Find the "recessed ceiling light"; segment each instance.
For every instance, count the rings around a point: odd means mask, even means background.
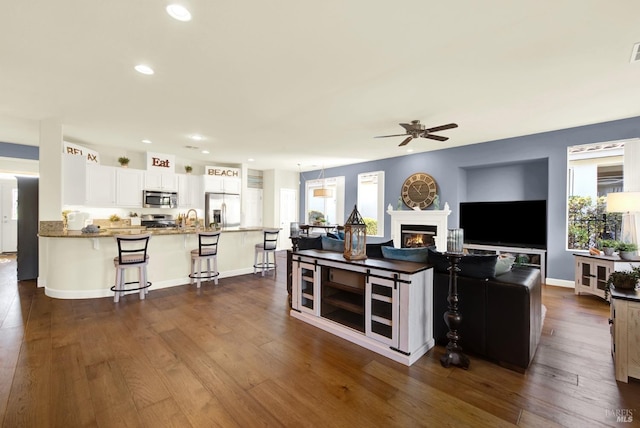
[[[408,153],[412,153],[414,150],[410,148],[406,150]]]
[[[142,74],[148,75],[152,75],[154,74],[154,70],[150,67],[146,65],[142,64],[140,64],[135,66],[135,70]]]
[[[177,20],[185,22],[191,20],[191,14],[186,8],[181,5],[175,4],[171,4],[166,7],[167,13],[172,17]]]
[[[252,162],[255,160],[253,158],[249,158],[248,161],[248,162]]]
[[[211,153],[207,150],[202,150],[201,154],[202,153],[203,154],[207,154]]]
[[[144,139],[143,138],[142,143],[147,144],[152,144],[152,141],[148,139]]]
[[[195,141],[200,141],[204,140],[204,137],[200,135],[196,134],[194,134],[189,137],[190,138]]]

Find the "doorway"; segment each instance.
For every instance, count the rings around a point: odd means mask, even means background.
[[[281,232],[279,235],[279,239],[278,248],[283,249],[287,249],[291,248],[291,242],[289,238],[290,223],[298,221],[297,213],[298,207],[296,192],[296,190],[292,189],[280,188],[280,223]]]
[[[0,180],[0,218],[2,221],[2,225],[0,229],[0,253],[15,253],[17,250],[17,199],[18,197],[17,182],[15,178],[13,179],[4,179]]]

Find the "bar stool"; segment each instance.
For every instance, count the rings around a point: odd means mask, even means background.
[[[276,267],[276,262],[275,253],[277,245],[278,236],[280,229],[265,229],[263,233],[263,242],[255,245],[254,262],[254,275],[257,271],[257,269],[261,269],[261,274],[263,277],[266,270],[277,268]],[[258,264],[258,254],[262,253],[262,262]],[[269,262],[269,254],[273,254],[273,263]]]
[[[196,280],[198,289],[201,285],[201,280],[207,280],[214,279],[214,284],[218,285],[218,279],[219,273],[217,267],[217,257],[218,243],[220,235],[220,231],[204,232],[198,232],[199,245],[197,249],[191,250],[191,272],[189,276],[191,285]],[[202,272],[202,262],[204,259],[207,263],[207,270]],[[211,262],[213,262],[213,270],[211,267]],[[196,270],[196,263],[198,267]]]
[[[118,302],[121,295],[131,291],[139,291],[140,300],[143,300],[148,292],[148,288],[153,284],[147,281],[147,267],[149,260],[149,256],[147,251],[150,234],[139,234],[137,235],[118,235],[114,236],[116,240],[118,248],[118,256],[114,258],[114,265],[116,269],[116,275],[115,284],[111,289],[114,293],[114,302]],[[138,281],[125,282],[125,268],[138,268]],[[138,288],[127,288],[126,286],[132,284],[138,284]]]

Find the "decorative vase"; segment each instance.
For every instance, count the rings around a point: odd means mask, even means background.
[[[612,256],[614,254],[615,250],[615,248],[613,247],[605,247],[604,246],[603,251],[606,256]]]
[[[619,255],[621,259],[626,260],[635,260],[637,257],[636,251],[619,251]]]

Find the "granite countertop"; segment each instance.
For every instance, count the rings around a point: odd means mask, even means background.
[[[172,235],[195,234],[200,231],[212,231],[215,229],[210,229],[180,228],[148,229],[142,227],[133,227],[129,228],[105,229],[97,233],[83,233],[80,231],[69,231],[55,230],[39,231],[38,237],[67,238],[88,238],[111,237],[118,235],[132,235],[144,233],[148,233],[152,235]],[[265,229],[261,227],[237,227],[233,228],[225,228],[219,231],[223,233],[234,232],[261,231]]]

